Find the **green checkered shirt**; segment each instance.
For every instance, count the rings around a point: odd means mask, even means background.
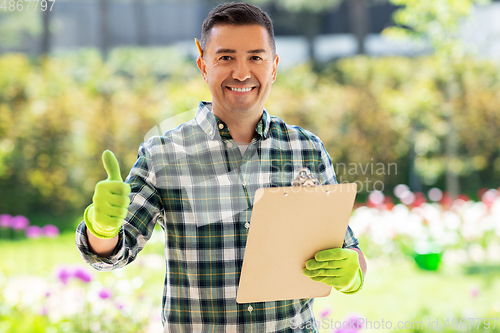
[[[306,166],[323,185],[336,183],[332,162],[322,143],[317,136],[299,127],[288,125],[278,117],[270,116],[265,109],[256,129],[256,135],[242,156],[237,144],[230,136],[227,126],[211,112],[211,103],[201,102],[194,119],[160,136],[152,137],[140,146],[137,160],[126,180],[131,186],[131,203],[122,229],[119,234],[118,246],[110,257],[99,257],[91,252],[86,237],[87,230],[83,221],[78,227],[76,241],[83,258],[96,269],[106,271],[125,266],[134,260],[152,234],[155,224],[159,223],[165,232],[166,246],[166,276],[162,303],[163,307],[162,321],[167,332],[297,332],[299,327],[308,327],[303,332],[318,332],[312,309],[313,299],[303,299],[245,304],[236,304],[237,290],[244,254],[255,191],[261,187],[289,186],[299,169]],[[343,247],[357,247],[358,241],[348,227]]]

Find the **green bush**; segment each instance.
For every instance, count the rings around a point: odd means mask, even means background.
[[[149,129],[170,117],[196,107],[199,100],[210,100],[210,94],[193,61],[188,61],[169,49],[126,49],[115,49],[104,64],[96,51],[90,50],[49,58],[39,65],[22,54],[5,54],[0,57],[0,184],[0,213],[27,215],[35,225],[39,218],[53,220],[58,227],[74,227],[74,219],[66,216],[79,216],[85,206],[89,204],[96,182],[106,177],[99,158],[103,150],[111,149],[119,159],[124,178],[135,161],[138,147]],[[370,181],[359,199],[381,184],[388,194],[397,183],[408,183],[409,169],[414,167],[425,188],[436,186],[443,188],[447,163],[445,156],[445,139],[448,133],[447,113],[451,106],[444,99],[443,74],[434,58],[378,58],[356,57],[334,62],[319,74],[305,65],[279,72],[266,106],[271,113],[282,117],[289,123],[303,126],[321,137],[336,166],[339,181]],[[449,164],[453,171],[460,175],[463,189],[473,197],[479,187],[497,187],[500,180],[500,109],[500,75],[497,67],[485,61],[468,59],[455,67],[460,91],[457,98],[451,101],[455,110],[455,125],[458,131],[459,156]]]
[[[459,175],[463,192],[474,198],[479,187],[498,187],[500,180],[500,111],[497,106],[500,101],[500,77],[498,67],[489,62],[475,59],[467,59],[455,66],[459,92],[455,98],[446,103],[445,75],[434,57],[408,58],[372,58],[360,56],[337,61],[318,74],[314,73],[306,66],[279,74],[270,96],[268,105],[269,109],[290,121],[310,129],[321,137],[335,164],[340,163],[337,173],[343,180],[364,182],[367,177],[374,181],[379,180],[384,183],[385,192],[389,194],[395,185],[409,182],[410,167],[414,169],[421,181],[424,190],[434,186],[445,188],[445,172],[447,167]],[[457,142],[458,156],[449,162],[446,157],[446,138],[449,133],[449,111],[454,108],[453,122],[458,134]],[[370,172],[373,163],[374,173],[363,174],[361,166],[366,169],[368,163]],[[388,166],[392,163],[397,163],[397,174]],[[359,164],[356,173],[350,163]]]
[[[195,73],[192,66],[184,66],[185,59],[172,57],[172,52],[158,52],[157,58],[167,65],[162,67],[160,61],[148,64],[137,60],[141,58],[141,53],[125,49],[112,54],[109,62],[104,64],[97,53],[89,50],[65,57],[49,58],[38,67],[22,54],[8,54],[0,57],[0,148],[0,185],[3,190],[0,196],[0,213],[27,215],[34,225],[48,219],[60,227],[74,227],[73,217],[68,220],[68,216],[81,215],[81,210],[90,203],[95,183],[104,178],[105,174],[100,157],[103,150],[110,149],[115,152],[122,166],[122,173],[124,178],[135,161],[139,144],[143,142],[147,131],[162,120],[186,109],[186,97],[204,88],[190,79]],[[181,95],[179,85],[185,88]]]

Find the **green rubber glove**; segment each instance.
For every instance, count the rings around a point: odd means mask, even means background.
[[[130,185],[122,181],[118,162],[114,154],[110,150],[103,151],[102,159],[108,178],[96,184],[93,200],[93,204],[87,207],[84,214],[84,219],[87,227],[96,237],[108,239],[117,235],[121,228],[124,218],[126,217],[130,200],[128,196],[131,191]]]
[[[354,250],[342,248],[335,248],[317,252],[314,259],[311,259],[306,262],[306,268],[303,269],[303,273],[315,281],[324,283],[335,288],[335,289],[344,293],[355,293],[360,289],[363,283],[363,274],[360,267],[358,257],[358,253]]]

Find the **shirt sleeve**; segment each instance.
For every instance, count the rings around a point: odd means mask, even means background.
[[[141,145],[139,149],[138,158],[125,182],[129,183],[131,188],[130,198],[131,202],[128,209],[128,212],[118,236],[119,238],[117,246],[112,254],[108,257],[101,257],[93,253],[90,249],[87,236],[88,230],[83,220],[77,228],[76,237],[76,244],[84,261],[88,263],[97,270],[104,271],[108,271],[125,266],[135,260],[136,256],[144,247],[146,243],[151,237],[155,224],[163,219],[164,215],[161,197],[156,186],[156,181],[148,147],[152,144],[152,140]]]
[[[322,142],[319,140],[319,147],[321,154],[321,163],[318,171],[320,176],[320,180],[321,184],[325,185],[330,184],[338,184],[336,177],[335,171],[329,154],[326,150]]]
[[[357,238],[355,237],[353,232],[349,225],[347,228],[342,248],[358,248],[359,250],[359,242]]]

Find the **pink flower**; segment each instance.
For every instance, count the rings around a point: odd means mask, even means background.
[[[472,298],[476,298],[479,294],[479,288],[478,286],[474,286],[472,287],[471,287],[470,291],[470,295]]]
[[[115,304],[116,308],[120,310],[124,310],[126,307],[125,303],[121,301],[119,301],[115,302]]]
[[[495,200],[498,195],[498,191],[494,190],[495,189],[491,189],[486,191],[485,191],[481,197],[481,201],[487,205],[487,206],[491,207],[491,206]]]
[[[328,317],[331,313],[331,308],[329,307],[325,308],[321,313],[321,318],[323,318]]]
[[[7,228],[11,226],[11,224],[12,216],[9,214],[3,214],[1,215],[0,216],[0,227],[2,227]]]
[[[14,217],[13,216],[10,222],[11,224],[12,229],[17,230],[24,230],[30,223],[28,219],[24,216],[20,215],[18,215]]]
[[[414,203],[416,196],[414,193],[408,190],[408,191],[403,192],[399,198],[401,202],[402,203],[408,206],[408,205],[412,205]]]
[[[381,191],[375,190],[370,193],[368,197],[368,203],[370,207],[378,207],[384,203],[385,197],[383,193]]]
[[[437,202],[441,200],[443,196],[443,192],[438,188],[434,187],[429,190],[428,195],[429,199],[434,202]]]
[[[78,268],[74,271],[73,276],[76,278],[86,283],[90,282],[92,279],[92,278],[89,272],[82,268]]]
[[[358,330],[362,329],[363,327],[363,322],[360,320],[362,317],[358,315],[354,314],[355,315],[351,315],[347,320],[351,325],[354,328]]]
[[[45,236],[50,237],[57,237],[60,233],[59,229],[56,226],[49,224],[47,225],[46,225],[42,228],[45,235]]]
[[[99,294],[98,294],[101,299],[107,299],[112,297],[112,292],[108,289],[104,288],[100,290]]]
[[[348,324],[343,324],[344,327],[338,329],[333,332],[337,333],[356,333],[360,331],[363,327],[362,321],[359,319],[362,319],[362,316],[358,314],[354,313],[349,315],[342,321],[342,323],[346,322]]]
[[[358,330],[353,328],[339,328],[334,331],[334,333],[358,333]]]
[[[32,226],[28,226],[25,230],[25,234],[27,238],[38,238],[42,236],[43,235],[43,231],[42,230],[39,226],[33,225]]]
[[[69,280],[73,275],[71,271],[67,268],[65,267],[61,267],[63,268],[60,268],[57,274],[58,277],[61,282],[65,285],[66,285]]]

